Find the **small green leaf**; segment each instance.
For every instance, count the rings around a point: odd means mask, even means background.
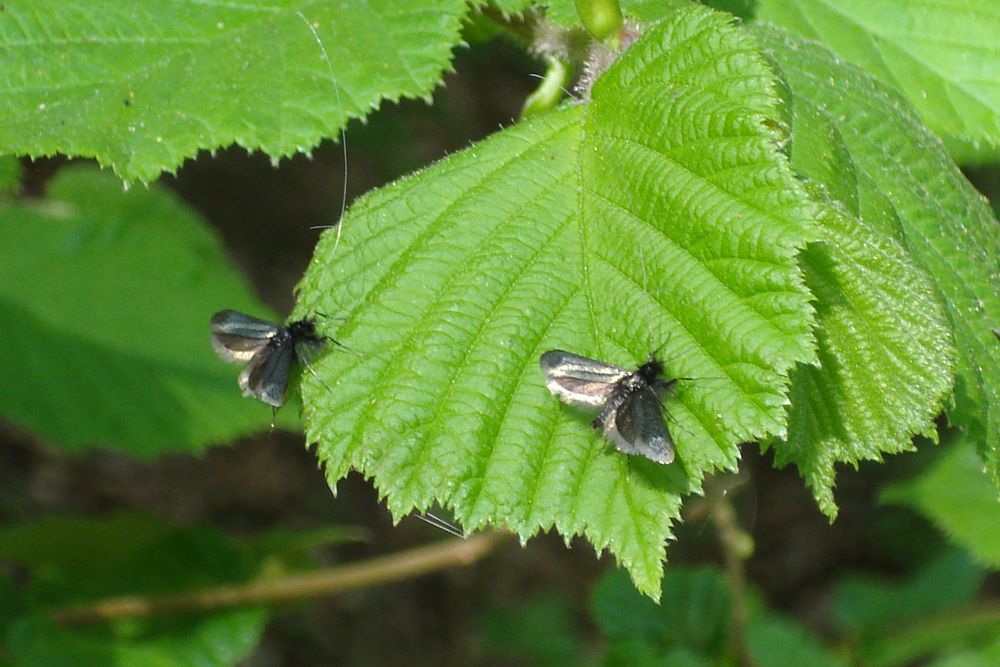
[[[892,632],[873,639],[870,643],[860,646],[858,652],[858,664],[874,667],[904,667],[923,663],[931,656],[980,647],[985,655],[997,655],[996,638],[1000,636],[1000,615],[993,609],[977,609],[973,606],[960,609],[951,609],[897,632]],[[986,663],[992,666],[997,662],[993,660]]]
[[[548,595],[530,600],[520,605],[514,610],[497,610],[490,613],[483,619],[483,629],[485,636],[484,649],[492,654],[539,667],[558,667],[581,664],[585,643],[571,610],[566,600],[558,596]]]
[[[610,572],[599,581],[592,594],[591,613],[596,623],[612,642],[638,640],[656,646],[665,654],[668,650],[681,649],[698,655],[711,657],[723,655],[727,651],[729,636],[730,608],[729,594],[725,581],[719,572],[709,568],[683,569],[674,567],[668,570],[663,577],[661,604],[657,604],[638,595],[621,572]]]
[[[984,199],[970,185],[901,97],[858,68],[846,65],[825,49],[772,27],[758,26],[755,31],[783,74],[792,100],[810,101],[813,111],[838,137],[849,160],[837,158],[839,164],[850,164],[842,178],[853,179],[854,186],[831,189],[831,194],[875,232],[895,238],[913,261],[927,272],[944,306],[957,350],[955,399],[948,412],[951,423],[967,430],[987,464],[989,475],[1000,486],[1000,355],[992,329],[1000,319],[1000,239],[997,223]],[[908,387],[886,387],[893,393],[909,391]],[[928,390],[924,400],[934,404],[937,398]],[[798,117],[811,122],[809,113]]]
[[[127,514],[97,520],[73,517],[53,517],[0,529],[0,560],[17,563],[28,569],[28,584],[24,596],[30,611],[9,626],[5,644],[13,665],[27,667],[39,665],[120,665],[124,667],[154,665],[224,667],[245,658],[257,644],[268,615],[263,609],[245,609],[193,616],[162,616],[95,627],[57,628],[45,615],[44,610],[114,595],[141,595],[173,593],[206,585],[243,580],[249,575],[243,555],[221,535],[209,529],[174,527],[146,515]]]
[[[259,642],[267,617],[262,610],[251,609],[217,613],[169,632],[155,633],[140,637],[116,637],[94,632],[76,631],[59,627],[43,616],[27,617],[16,623],[8,633],[7,642],[12,667],[37,667],[41,665],[72,665],[76,667],[148,667],[152,666],[175,667],[234,667],[250,655]]]
[[[832,655],[830,650],[802,623],[776,614],[761,611],[751,615],[746,627],[747,645],[756,667],[783,667],[787,665],[799,665],[811,667],[846,667],[847,662]]]
[[[953,653],[929,663],[929,667],[993,667],[1000,663],[1000,636],[993,641],[993,642],[979,650],[970,650]]]
[[[871,637],[881,637],[889,628],[898,628],[922,617],[971,602],[986,574],[971,562],[966,554],[959,550],[951,550],[926,565],[909,580],[894,582],[868,575],[850,575],[839,583],[834,594],[834,618],[843,629]]]
[[[0,637],[4,636],[10,624],[25,613],[26,609],[23,599],[22,593],[6,575],[0,575]]]
[[[989,144],[994,157],[1000,154],[1000,26],[1000,6],[993,0],[911,0],[907,2],[872,2],[868,0],[760,0],[757,17],[783,26],[807,38],[818,40],[841,58],[860,67],[903,92],[931,128],[942,135],[964,141]]]
[[[717,659],[692,652],[685,648],[665,649],[661,646],[645,640],[620,640],[611,644],[600,663],[601,667],[715,667],[718,663]]]
[[[342,242],[326,233],[300,286],[299,313],[338,313],[346,322],[330,334],[360,354],[332,353],[316,363],[321,380],[306,377],[308,433],[333,484],[352,467],[374,477],[396,518],[439,500],[470,530],[490,523],[507,525],[525,538],[555,525],[563,535],[585,534],[598,549],[610,548],[644,592],[656,595],[670,523],[679,516],[680,495],[697,490],[706,471],[737,466],[738,443],[784,432],[787,375],[795,363],[813,358],[812,315],[796,256],[811,234],[812,205],[775,146],[768,121],[777,115],[771,73],[746,37],[720,14],[692,7],[651,28],[594,86],[591,100],[528,121],[357,202],[344,222]],[[667,468],[615,452],[590,426],[588,417],[563,406],[547,391],[537,363],[541,352],[557,347],[632,367],[662,345],[671,375],[706,379],[686,381],[667,403],[679,460]]]
[[[69,516],[53,516],[0,529],[0,559],[19,564],[32,570],[28,592],[32,603],[52,606],[118,594],[176,592],[179,588],[242,580],[249,575],[244,558],[234,545],[217,532],[202,528],[174,527],[146,514],[121,514],[99,519],[91,519]]]
[[[15,194],[20,186],[21,168],[20,161],[12,155],[0,155],[0,200]]]
[[[150,3],[103,0],[70,4],[59,0],[8,0],[0,17],[0,68],[7,82],[0,106],[0,151],[33,156],[60,154],[95,158],[124,179],[150,181],[201,151],[235,144],[279,158],[314,148],[325,137],[335,137],[348,119],[367,116],[381,101],[428,95],[448,65],[451,49],[459,43],[460,22],[466,10],[465,0],[395,0],[381,3],[296,0]]]
[[[947,449],[931,468],[914,479],[896,483],[884,490],[881,496],[883,502],[907,505],[929,518],[956,543],[969,551],[979,562],[994,568],[1000,568],[1000,502],[996,490],[982,474],[982,465],[966,438],[959,436],[948,443]]]
[[[0,247],[5,251],[0,270],[0,345],[6,351],[0,364],[0,410],[7,418],[51,441],[77,450],[93,444],[118,448],[138,456],[154,456],[164,451],[191,450],[266,428],[272,412],[259,402],[241,398],[236,379],[239,370],[216,359],[209,343],[209,319],[214,311],[228,307],[268,316],[228,261],[218,239],[191,210],[160,188],[123,191],[120,181],[91,169],[65,168],[54,177],[45,200],[0,204]],[[294,419],[294,411],[285,410],[288,419]]]

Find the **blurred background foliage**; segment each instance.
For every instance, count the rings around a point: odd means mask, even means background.
[[[609,558],[594,559],[590,548],[549,535],[522,547],[510,542],[475,566],[303,603],[126,620],[77,628],[55,626],[46,611],[111,595],[167,593],[341,564],[449,537],[412,517],[394,527],[370,483],[352,474],[334,496],[296,429],[295,405],[279,412],[279,428],[269,431],[270,410],[237,395],[234,369],[219,365],[215,377],[204,377],[176,362],[188,355],[210,355],[206,321],[215,307],[236,307],[267,316],[292,310],[292,288],[305,270],[321,228],[337,219],[344,176],[341,147],[327,140],[310,156],[298,155],[274,165],[268,157],[234,148],[200,156],[152,186],[123,190],[115,177],[66,160],[0,161],[0,217],[29,220],[33,234],[50,236],[53,254],[30,266],[20,265],[14,236],[0,239],[1,274],[9,282],[28,281],[37,299],[74,304],[57,315],[80,332],[79,348],[53,343],[34,358],[8,344],[0,358],[0,372],[16,380],[24,366],[70,368],[87,382],[27,388],[1,397],[8,407],[22,401],[24,418],[0,423],[0,665],[310,665],[321,664],[436,665],[721,665],[740,660],[759,665],[929,665],[954,667],[1000,665],[1000,505],[971,448],[950,434],[941,448],[920,441],[916,452],[838,472],[839,518],[830,526],[793,469],[774,470],[770,456],[744,447],[741,475],[723,497],[755,547],[746,564],[746,655],[734,656],[729,636],[733,603],[711,499],[693,507],[672,545],[660,606],[639,595]],[[473,26],[432,102],[393,102],[348,127],[348,200],[481,139],[515,119],[544,66],[515,45]],[[91,312],[116,308],[120,330],[143,326],[146,345],[179,372],[165,375],[94,348]],[[97,250],[122,259],[121,264],[93,262],[113,290],[115,304],[74,298],[74,276],[59,273],[59,247],[95,242]],[[134,423],[120,437],[120,450],[86,449],[67,435],[66,423],[99,417],[112,403],[133,406]],[[20,334],[1,339],[47,341],[44,324],[23,313],[0,287],[0,328]],[[966,174],[1000,211],[1000,167],[979,165]],[[95,380],[101,385],[77,415],[59,411],[59,395],[86,392]],[[170,431],[173,410],[199,413],[203,425],[193,432]],[[147,279],[168,273],[183,285]],[[132,235],[139,218],[151,237]],[[220,433],[248,434],[222,445]],[[115,331],[100,331],[98,338],[114,341]]]

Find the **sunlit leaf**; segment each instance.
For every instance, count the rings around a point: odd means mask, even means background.
[[[10,0],[0,14],[0,63],[4,84],[0,105],[0,151],[33,156],[60,154],[95,158],[127,180],[152,180],[162,171],[172,171],[199,152],[235,144],[279,158],[314,148],[324,138],[335,137],[348,119],[367,116],[382,100],[426,96],[439,81],[458,42],[461,19],[467,9],[464,0],[395,0],[391,2],[284,0],[179,1],[166,3],[105,0],[77,3],[54,0]]]
[[[986,152],[996,158],[1000,153],[1000,39],[1000,5],[994,0],[909,0],[902,2],[891,0],[759,0],[757,18],[779,24],[807,38],[818,40],[841,58],[860,67],[903,92],[931,129],[941,134],[973,145],[983,143]]]
[[[793,106],[801,99],[806,113],[794,117],[807,125],[817,121],[836,133],[837,140],[829,146],[843,145],[844,156],[828,153],[844,170],[841,178],[827,180],[841,183],[830,189],[832,195],[875,232],[894,238],[932,281],[945,310],[957,353],[954,404],[946,407],[951,422],[967,431],[979,450],[995,483],[1000,484],[1000,350],[992,329],[1000,319],[1000,237],[998,224],[989,208],[947,156],[940,143],[923,126],[901,96],[857,68],[845,64],[827,50],[778,29],[758,26],[755,31],[783,74]],[[935,385],[927,385],[926,404],[936,405]],[[899,319],[900,332],[912,330],[912,323]],[[891,387],[893,393],[911,391],[911,387]],[[802,131],[793,127],[793,141]],[[885,269],[894,277],[900,269]],[[891,327],[880,335],[892,337]],[[824,132],[822,125],[812,131]]]
[[[812,205],[776,147],[768,119],[777,117],[771,73],[746,37],[721,15],[693,7],[652,28],[595,84],[589,105],[575,105],[520,125],[355,203],[345,222],[339,246],[334,232],[324,236],[300,288],[299,313],[324,312],[347,318],[328,332],[357,353],[330,353],[316,364],[322,383],[306,377],[308,429],[333,484],[353,466],[374,477],[395,517],[440,501],[468,528],[501,523],[526,537],[555,525],[563,535],[585,534],[598,549],[610,548],[644,592],[656,595],[669,523],[678,517],[681,495],[698,489],[704,472],[736,466],[739,442],[784,433],[785,388],[794,363],[813,359],[812,314],[795,256],[811,235]],[[671,376],[690,377],[666,403],[679,460],[666,468],[618,454],[589,427],[589,417],[562,406],[546,389],[537,363],[540,353],[558,347],[630,367],[661,346]]]

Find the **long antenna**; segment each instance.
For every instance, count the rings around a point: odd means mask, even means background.
[[[414,512],[414,516],[434,527],[441,529],[445,532],[465,540],[468,536],[457,526],[429,512],[420,513]]]
[[[334,253],[338,247],[341,239],[343,221],[346,210],[346,205],[348,185],[348,153],[346,133],[347,115],[344,109],[339,91],[339,85],[328,53],[315,27],[300,10],[296,10],[296,14],[307,26],[318,46],[328,70],[333,87],[339,109],[344,116],[344,120],[340,130],[343,155],[344,171],[344,176],[341,197],[341,205],[335,240]]]

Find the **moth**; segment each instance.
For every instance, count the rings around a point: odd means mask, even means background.
[[[283,326],[233,310],[224,310],[214,314],[211,319],[212,345],[219,356],[226,361],[247,364],[237,379],[244,397],[253,397],[276,408],[283,404],[293,365],[296,361],[307,367],[309,354],[321,348],[331,339],[316,332],[315,323],[312,319],[298,320]]]
[[[540,364],[548,389],[565,403],[578,407],[596,409],[600,411],[592,423],[620,451],[628,455],[637,454],[661,464],[670,464],[675,458],[673,441],[664,420],[664,409],[660,397],[673,388],[678,379],[665,379],[663,362],[651,353],[646,362],[633,371],[561,350],[550,350],[541,355]]]

